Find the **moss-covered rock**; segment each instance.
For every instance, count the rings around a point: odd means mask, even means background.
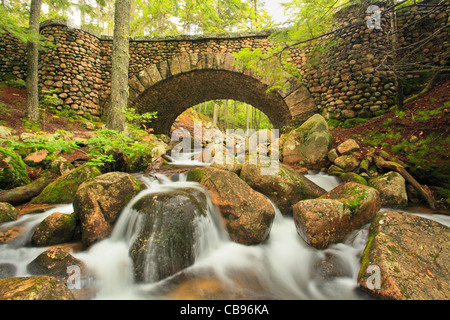
[[[81,226],[82,242],[87,246],[110,235],[113,226],[123,208],[127,205],[129,201],[141,191],[146,188],[144,184],[130,174],[121,172],[111,172],[96,177],[82,184],[78,189],[74,198],[73,203],[74,210],[81,222]]]
[[[450,228],[434,221],[402,212],[390,211],[380,211],[375,216],[370,226],[368,242],[361,258],[361,267],[358,277],[359,284],[362,289],[380,299],[411,300],[450,300]]]
[[[321,249],[325,248],[331,244],[342,241],[352,231],[357,229],[370,222],[375,214],[381,207],[379,192],[373,188],[355,183],[351,182],[340,185],[319,198],[299,201],[293,208],[293,215],[298,234],[309,244],[317,249]]]
[[[247,184],[255,190],[267,196],[270,200],[274,202],[283,214],[292,215],[292,206],[301,200],[317,198],[327,192],[305,177],[286,165],[280,164],[278,169],[271,175],[263,174],[262,170],[263,166],[250,164],[244,164],[241,169],[240,176]]]
[[[30,179],[28,175],[26,164],[24,162],[21,157],[14,152],[6,149],[4,147],[0,147],[0,189],[9,189],[13,188],[30,183]]]
[[[6,202],[0,202],[0,223],[2,223],[16,220],[18,216],[18,213],[14,206]]]
[[[0,300],[74,300],[74,297],[72,293],[63,282],[53,277],[47,276],[32,276],[30,277],[17,277],[1,279],[0,282]]]
[[[67,214],[55,212],[43,220],[38,226],[33,235],[31,239],[33,245],[38,246],[48,246],[52,245],[59,244],[71,241],[75,233],[77,222],[77,218],[75,214]]]
[[[355,173],[351,172],[348,172],[341,175],[340,176],[341,180],[345,182],[353,182],[358,183],[364,185],[368,185],[366,179]]]
[[[331,137],[326,120],[321,115],[316,114],[303,123],[299,128],[291,131],[288,135],[285,143],[284,143],[282,155],[283,157],[283,162],[287,164],[299,164],[310,169],[317,169],[322,167],[323,163],[327,161],[327,154],[330,148],[331,141]]]
[[[101,174],[100,170],[96,167],[85,164],[77,168],[66,173],[51,183],[36,197],[32,199],[31,203],[38,204],[57,204],[72,203],[78,188],[82,183]]]
[[[406,206],[408,203],[408,199],[406,190],[405,179],[397,172],[392,171],[385,174],[375,178],[369,180],[369,185],[377,189],[380,193],[381,200],[383,206],[389,206],[393,207]]]

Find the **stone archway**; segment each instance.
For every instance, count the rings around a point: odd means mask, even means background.
[[[184,53],[174,57],[169,61],[165,61],[152,65],[131,78],[129,82],[130,89],[129,106],[133,107],[139,113],[157,111],[157,118],[152,124],[155,133],[163,133],[168,134],[173,123],[180,114],[190,107],[206,101],[220,99],[230,99],[245,102],[259,109],[268,116],[275,128],[280,129],[291,124],[304,121],[318,111],[313,98],[305,87],[293,79],[286,79],[290,84],[289,88],[282,92],[278,90],[267,91],[269,84],[267,80],[256,75],[249,70],[244,70],[239,64],[235,64],[235,57],[229,53],[196,53],[192,54]]]

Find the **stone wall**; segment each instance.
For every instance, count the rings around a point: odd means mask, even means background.
[[[349,8],[336,15],[337,28],[347,25],[353,25],[340,34],[339,40],[326,56],[319,60],[316,68],[306,69],[307,54],[312,48],[301,50],[291,49],[292,61],[297,64],[304,76],[305,84],[313,97],[320,112],[328,118],[343,119],[358,117],[370,117],[383,113],[395,103],[395,88],[391,73],[383,63],[388,45],[384,30],[388,30],[388,19],[383,17],[382,30],[367,29],[365,12]],[[41,33],[54,42],[55,47],[41,52],[40,61],[41,90],[53,90],[60,100],[58,108],[71,108],[81,115],[97,117],[101,116],[108,105],[110,90],[112,43],[111,37],[101,36],[85,28],[70,28],[64,20],[51,20],[41,24]],[[158,65],[161,73],[165,62],[182,53],[234,53],[244,48],[260,48],[264,50],[271,46],[268,40],[269,32],[238,34],[219,34],[200,36],[184,36],[160,38],[135,37],[130,40],[130,79],[153,65]],[[421,57],[427,63],[441,65],[449,62],[440,58],[443,52],[449,52],[449,7],[443,7],[424,20],[422,16],[427,7],[414,7],[399,12],[400,39],[404,45],[427,39],[434,31],[438,32],[433,41],[426,44],[414,57]],[[12,76],[25,79],[26,69],[26,46],[7,34],[0,32],[0,79]],[[420,80],[421,74],[407,74],[407,79]]]

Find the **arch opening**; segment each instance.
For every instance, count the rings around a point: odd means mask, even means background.
[[[275,91],[267,92],[268,86],[255,78],[241,73],[222,70],[202,69],[179,74],[161,81],[148,88],[133,102],[132,106],[138,113],[157,112],[157,118],[151,124],[155,133],[170,134],[170,130],[177,117],[191,107],[213,100],[234,100],[247,103],[262,111],[267,116],[274,128],[281,128],[291,121],[290,111],[280,94]]]

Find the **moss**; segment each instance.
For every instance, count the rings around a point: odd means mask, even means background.
[[[73,202],[74,197],[77,190],[80,184],[92,178],[101,174],[100,170],[96,167],[87,165],[84,165],[71,171],[60,177],[45,188],[39,196],[33,198],[32,203],[59,204],[65,203],[69,203]]]
[[[199,182],[203,181],[204,175],[204,173],[202,169],[192,169],[194,170],[190,170],[187,176],[187,180],[190,181]]]
[[[7,148],[0,147],[0,159],[3,164],[1,165],[0,170],[0,186],[3,190],[8,187],[16,187],[22,185],[27,184],[31,182],[27,171],[27,167],[19,155],[18,155],[13,151],[5,149]]]

